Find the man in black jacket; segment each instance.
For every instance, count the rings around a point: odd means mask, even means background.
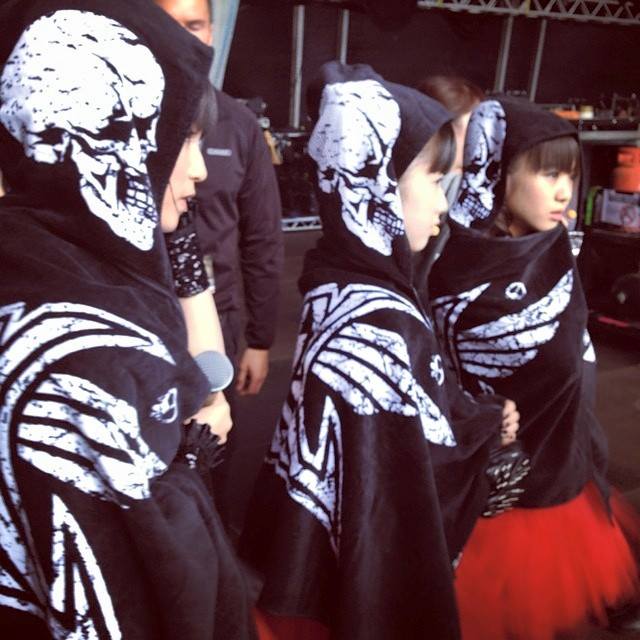
[[[196,220],[199,239],[204,253],[211,262],[215,276],[215,299],[224,336],[226,352],[237,368],[236,384],[230,395],[251,395],[259,393],[268,372],[270,348],[274,339],[283,255],[280,200],[275,173],[264,137],[254,115],[245,107],[223,92],[216,90],[219,111],[217,124],[203,139],[203,150],[209,178],[198,186],[197,194],[199,210]],[[205,44],[212,45],[212,5],[206,0],[156,0],[157,4]],[[228,464],[216,484],[216,501],[223,517],[228,522],[230,509],[235,497],[231,477],[233,473]],[[229,439],[228,459],[232,457],[234,442],[242,432],[236,421],[234,435]],[[246,322],[244,336],[246,347],[241,353],[243,315]]]
[[[242,320],[240,281],[244,286],[247,325],[245,331],[246,349],[237,360],[238,370],[236,389],[240,395],[255,394],[259,392],[268,370],[268,351],[273,341],[280,275],[282,267],[281,204],[275,175],[266,142],[253,114],[225,93],[216,90],[219,109],[219,121],[203,142],[209,178],[198,189],[199,212],[198,221],[198,234],[204,253],[212,259],[216,285],[216,305],[221,317],[227,350],[230,357],[238,356],[239,327]],[[156,0],[158,4],[200,40],[210,45],[212,41],[211,8],[208,0]]]

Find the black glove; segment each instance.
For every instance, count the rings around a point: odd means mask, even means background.
[[[493,517],[514,508],[524,490],[519,486],[530,470],[530,460],[519,441],[516,441],[508,445],[495,450],[490,456],[486,473],[490,482],[490,491],[483,517]]]
[[[175,290],[178,297],[185,298],[193,296],[209,289],[211,285],[205,268],[204,259],[195,228],[196,201],[191,199],[189,205],[189,211],[182,214],[177,229],[173,232],[164,236],[169,256],[173,277]]]
[[[210,427],[207,423],[200,423],[192,420],[185,425],[181,444],[176,455],[176,461],[186,463],[189,467],[202,473],[212,469],[223,462],[226,445],[220,442],[219,436],[211,432]]]

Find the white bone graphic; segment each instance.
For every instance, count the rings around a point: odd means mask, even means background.
[[[328,85],[324,88],[320,110],[320,117],[309,140],[309,154],[317,163],[320,189],[326,193],[338,193],[341,203],[343,220],[347,228],[367,246],[386,256],[391,255],[393,238],[404,234],[404,226],[396,181],[390,177],[388,168],[391,158],[392,149],[400,130],[400,113],[398,104],[381,84],[373,80],[365,80]]]
[[[570,301],[573,289],[573,272],[569,269],[545,296],[518,312],[503,316],[493,321],[464,330],[457,331],[456,325],[462,312],[480,296],[491,284],[485,283],[461,294],[437,298],[433,304],[434,317],[439,330],[447,342],[447,347],[459,374],[462,370],[480,378],[488,379],[509,377],[518,369],[535,358],[540,347],[553,339],[559,326],[558,316],[565,310]]]
[[[0,585],[12,585],[13,591],[0,591],[0,604],[32,613],[49,620],[55,637],[67,637],[56,632],[49,602],[49,587],[35,550],[29,522],[24,512],[13,465],[13,452],[17,449],[21,455],[44,471],[69,482],[78,482],[78,489],[106,500],[140,499],[149,495],[149,482],[167,467],[148,447],[140,436],[136,413],[124,400],[115,398],[89,381],[61,374],[49,376],[39,385],[40,392],[48,397],[46,401],[36,396],[19,415],[15,413],[25,392],[45,370],[67,356],[87,349],[119,347],[141,351],[172,365],[175,361],[157,336],[118,316],[91,306],[67,303],[47,303],[26,314],[22,302],[0,309],[0,344],[3,348],[0,358],[0,458],[0,546],[5,553],[4,563],[0,567]],[[48,425],[43,440],[57,450],[59,456],[38,456],[30,443],[35,442],[38,418],[60,419],[59,428]],[[82,479],[78,473],[79,467],[65,459],[65,451],[81,454],[88,466]],[[104,444],[112,448],[123,447],[121,452],[129,455],[130,463],[119,463],[103,449]],[[71,398],[85,404],[87,411],[74,410],[69,406]],[[19,425],[18,441],[24,435],[24,442],[16,441],[16,430],[11,428],[15,420]],[[106,432],[121,420],[115,433]],[[19,585],[13,576],[20,576]]]
[[[106,222],[114,233],[142,250],[152,249],[158,216],[146,167],[147,155],[157,150],[156,129],[164,87],[164,77],[161,69],[151,52],[132,32],[108,17],[75,10],[62,10],[38,19],[25,30],[4,66],[0,83],[0,120],[16,140],[22,144],[26,155],[40,163],[57,164],[69,158],[76,164],[79,176],[79,190],[90,211]],[[29,77],[28,84],[20,80]]]
[[[291,389],[267,459],[287,484],[289,495],[317,518],[327,531],[334,551],[339,553],[342,462],[342,426],[333,399],[325,398],[320,428],[309,424],[305,412],[303,390],[309,375],[316,376],[343,398],[357,415],[373,415],[384,412],[420,418],[424,438],[431,442],[447,446],[455,446],[456,442],[446,417],[413,376],[407,346],[400,334],[355,320],[375,311],[392,309],[409,314],[430,330],[430,324],[407,300],[385,289],[371,285],[348,285],[341,289],[333,283],[312,289],[305,297],[301,327],[294,364]],[[317,434],[317,447],[312,447],[309,441],[310,433]]]

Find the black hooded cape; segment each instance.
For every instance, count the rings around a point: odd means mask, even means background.
[[[208,393],[207,381],[186,351],[186,332],[173,290],[167,254],[158,222],[158,206],[207,79],[211,52],[148,0],[21,0],[4,3],[0,19],[4,35],[0,43],[0,163],[13,191],[0,201],[0,518],[0,628],[14,637],[175,639],[250,638],[253,634],[243,582],[207,493],[195,470],[174,460],[181,440],[182,422],[198,410]]]
[[[506,170],[511,160],[537,143],[563,136],[577,136],[573,125],[524,101],[501,97],[481,102],[471,117],[465,145],[465,163],[460,196],[450,213],[451,236],[440,259],[433,268],[429,283],[434,318],[447,356],[465,389],[472,393],[493,392],[515,399],[521,416],[518,436],[531,460],[531,471],[523,483],[519,507],[541,507],[563,503],[576,496],[589,481],[594,480],[606,497],[606,442],[594,412],[595,384],[595,355],[587,329],[587,308],[567,232],[561,223],[554,229],[517,238],[493,236],[486,231],[502,207]]]
[[[499,403],[484,407],[449,388],[430,319],[423,311],[412,287],[411,257],[402,217],[394,164],[404,168],[450,115],[438,104],[413,90],[386,82],[368,67],[327,64],[311,90],[311,109],[319,117],[309,143],[309,153],[316,163],[324,234],[317,247],[308,254],[300,284],[304,302],[290,389],[246,525],[242,551],[266,579],[258,605],[276,615],[310,617],[330,626],[332,639],[457,638],[459,634],[450,567],[487,498],[484,474],[489,450],[496,442],[501,413]]]

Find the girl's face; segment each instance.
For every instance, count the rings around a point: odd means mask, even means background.
[[[195,184],[207,179],[207,171],[205,162],[200,149],[201,132],[190,134],[184,142],[175,164],[163,199],[160,218],[162,231],[166,233],[176,229],[181,214],[187,211],[188,199],[196,195]]]
[[[544,169],[536,172],[531,169],[523,162],[517,164],[515,170],[507,174],[505,197],[505,204],[512,220],[509,226],[509,231],[515,236],[520,236],[539,231],[546,231],[556,227],[560,223],[564,221],[564,214],[573,194],[574,178],[571,174],[551,169]]]
[[[418,252],[424,249],[430,237],[439,233],[439,224],[441,215],[447,211],[448,205],[441,183],[443,173],[431,173],[431,163],[428,159],[424,160],[420,159],[411,163],[399,180],[399,191],[402,207],[406,234],[408,238],[410,247],[413,252]]]

